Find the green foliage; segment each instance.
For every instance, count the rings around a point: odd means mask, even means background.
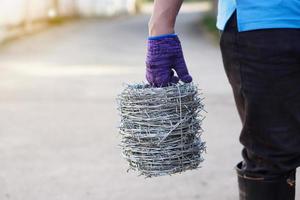
[[[202,24],[206,27],[208,31],[213,32],[217,31],[216,24],[216,19],[215,15],[209,14],[208,14],[204,16],[202,20]]]
[[[48,22],[50,24],[56,25],[59,24],[62,24],[64,21],[64,19],[60,17],[56,17],[52,19],[49,19]]]
[[[216,27],[216,16],[210,13],[207,13],[201,20],[201,24],[204,29],[214,37],[217,38],[219,38],[219,32],[217,28]]]

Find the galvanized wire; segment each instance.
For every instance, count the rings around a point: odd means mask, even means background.
[[[157,88],[144,84],[139,84],[127,85],[118,98],[118,109],[120,113],[121,119],[119,130],[121,137],[122,154],[129,163],[129,169],[137,171],[142,175],[149,177],[165,175],[169,175],[192,169],[196,169],[203,160],[202,154],[205,150],[205,145],[200,136],[202,132],[201,124],[204,117],[202,116],[203,104],[197,86],[192,83],[184,84],[180,83],[171,85],[167,87]]]

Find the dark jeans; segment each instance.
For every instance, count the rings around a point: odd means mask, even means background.
[[[254,175],[276,175],[288,172],[300,166],[300,29],[269,29],[241,32],[237,32],[236,15],[234,14],[227,24],[221,36],[220,44],[225,70],[230,83],[232,87],[237,107],[243,126],[240,137],[240,140],[244,147],[242,154],[244,159],[243,170]]]

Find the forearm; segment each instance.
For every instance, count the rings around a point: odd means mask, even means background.
[[[155,0],[154,3],[154,7],[153,12],[151,18],[149,22],[149,36],[155,36],[159,35],[166,34],[174,33],[174,28],[177,15],[181,6],[183,0]]]

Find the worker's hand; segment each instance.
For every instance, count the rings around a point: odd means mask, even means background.
[[[148,49],[146,61],[146,78],[148,82],[152,85],[156,87],[162,87],[166,86],[171,83],[176,83],[180,80],[187,83],[192,81],[192,77],[189,75],[184,58],[180,42],[178,36],[174,34],[165,35],[150,37],[148,39]],[[176,72],[177,76],[175,76],[174,71]]]

